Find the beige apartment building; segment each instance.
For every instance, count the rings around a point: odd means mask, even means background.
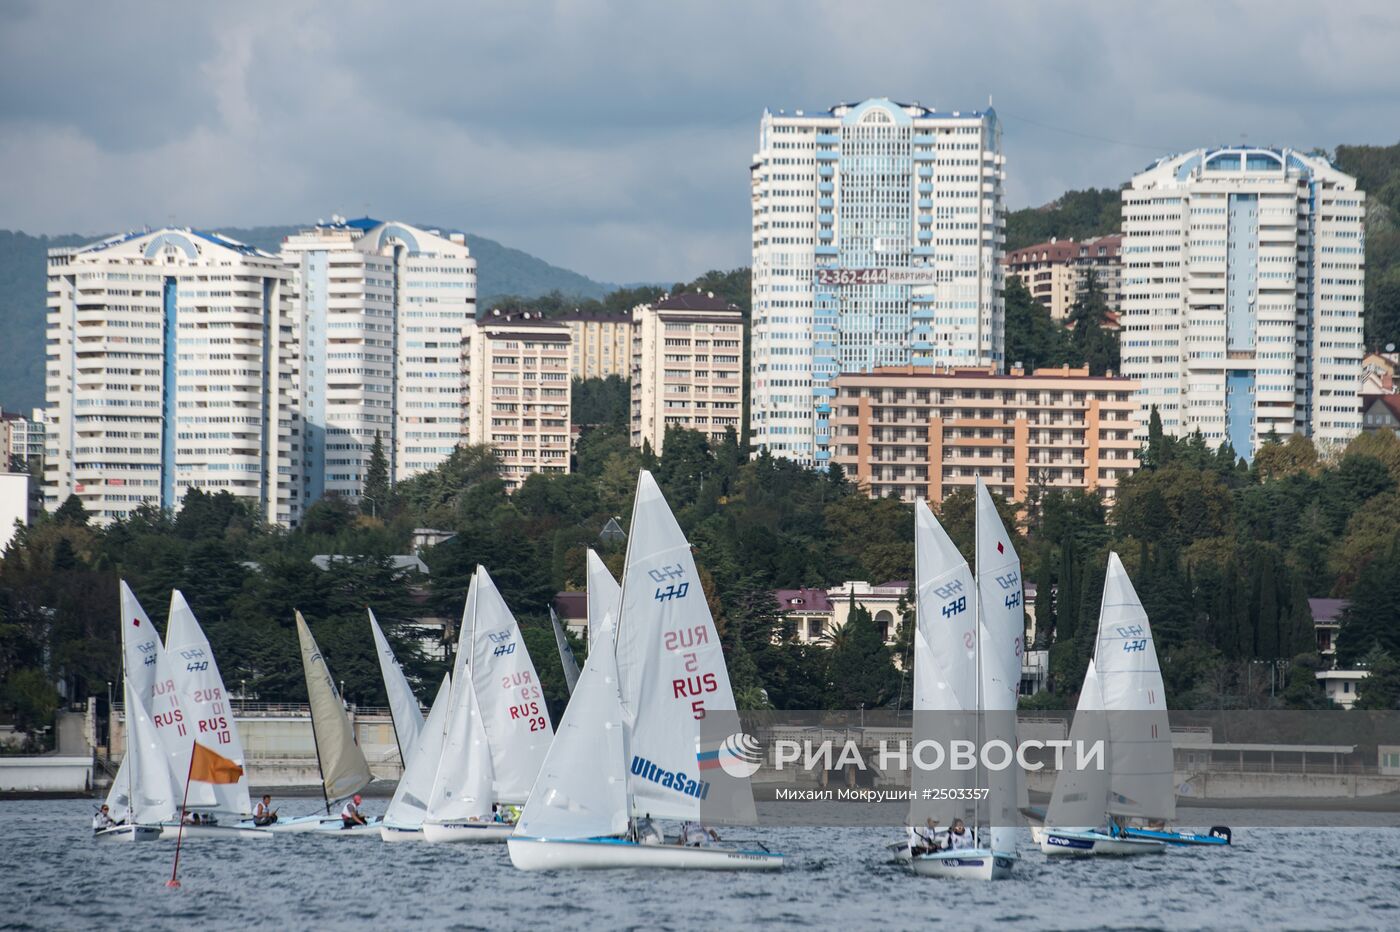
[[[707,292],[665,295],[651,304],[638,306],[633,312],[632,386],[631,393],[632,444],[639,447],[648,442],[655,453],[661,454],[667,427],[673,426],[700,431],[712,441],[722,440],[728,430],[741,431],[743,395],[744,324],[740,309]]]
[[[633,319],[631,313],[624,311],[584,311],[577,309],[551,318],[567,327],[571,336],[570,375],[574,378],[603,378],[618,376],[629,380],[631,376]]]
[[[1109,309],[1116,312],[1121,308],[1122,292],[1121,234],[1113,234],[1082,241],[1054,239],[1007,253],[1003,260],[1008,275],[1017,277],[1036,300],[1049,310],[1053,319],[1063,321],[1067,319],[1074,305],[1087,290],[1090,273],[1094,277]]]
[[[532,473],[567,473],[569,469],[571,420],[570,411],[570,331],[563,325],[528,313],[479,320],[466,328],[463,356],[466,364],[464,408],[466,441],[470,443],[491,445],[499,458],[502,477],[512,492]]]
[[[874,496],[940,502],[957,487],[971,487],[979,474],[992,490],[1014,501],[1024,501],[1031,487],[1101,491],[1111,499],[1118,480],[1138,467],[1136,383],[1123,377],[1090,377],[1087,368],[1039,369],[1029,376],[1017,368],[1004,376],[991,369],[922,370],[916,367],[884,367],[869,373],[844,373],[835,380],[836,395],[832,400],[833,460]]]

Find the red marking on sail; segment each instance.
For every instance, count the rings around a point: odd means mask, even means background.
[[[139,627],[140,625],[140,619],[138,618],[133,618],[133,626]]]
[[[1004,547],[1002,543],[998,541],[997,545],[997,549],[999,553],[1004,553]]]

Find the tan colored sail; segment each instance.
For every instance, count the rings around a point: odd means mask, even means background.
[[[314,735],[326,798],[331,801],[347,798],[367,786],[372,780],[367,761],[354,739],[352,727],[323,657],[302,615],[297,611],[296,621],[307,685]]]

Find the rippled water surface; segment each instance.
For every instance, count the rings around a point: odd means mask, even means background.
[[[1250,928],[1346,929],[1400,928],[1400,828],[1242,828],[1231,850],[1179,850],[1129,861],[1092,860],[1050,863],[1025,840],[1014,880],[991,885],[917,878],[884,859],[889,829],[762,828],[743,832],[789,854],[787,870],[777,875],[634,872],[524,874],[511,867],[504,846],[387,845],[374,838],[282,836],[267,842],[190,842],[181,854],[181,890],[166,890],[174,845],[166,843],[95,845],[87,827],[94,805],[82,800],[0,802],[0,929],[325,929],[400,932],[412,928],[513,929],[727,928],[912,929],[947,920],[964,928]],[[284,802],[284,812],[311,807],[301,800]]]

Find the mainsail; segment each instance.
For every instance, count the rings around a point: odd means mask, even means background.
[[[429,795],[424,821],[439,823],[473,820],[484,821],[491,819],[493,798],[493,762],[486,729],[478,707],[470,669],[464,668],[460,678],[453,681],[451,708],[437,770]]]
[[[518,825],[515,834],[537,837],[565,839],[620,835],[628,826],[627,754],[615,655],[612,649],[612,615],[602,619],[590,618],[590,639],[594,641],[575,690],[566,709]]]
[[[979,623],[979,656],[982,720],[982,747],[988,750],[993,742],[1002,742],[1012,756],[1011,765],[1001,769],[985,768],[992,850],[1009,852],[1015,850],[1016,812],[1020,770],[1013,754],[1017,746],[1015,717],[1018,704],[1025,627],[1021,568],[1018,554],[986,488],[979,477],[976,482],[976,546]]]
[[[176,589],[172,594],[165,644],[166,655],[170,660],[171,673],[189,731],[185,737],[189,744],[184,757],[186,767],[196,738],[216,752],[242,766],[246,761],[224,684],[208,641],[182,594]],[[246,774],[233,784],[198,784],[214,798],[213,808],[234,814],[248,814],[251,808]],[[190,794],[192,801],[197,793],[192,786]]]
[[[451,713],[452,697],[450,674],[446,673],[414,748],[410,751],[409,762],[401,777],[384,817],[386,823],[397,828],[416,828],[422,825],[441,759],[448,717]]]
[[[950,747],[953,740],[975,741],[978,709],[976,587],[966,561],[923,499],[915,504],[916,626],[913,638],[914,645],[913,698],[915,747]],[[911,761],[911,787],[913,794],[908,822],[917,827],[930,818],[946,828],[955,817],[970,821],[974,812],[972,800],[948,798],[959,794],[934,792],[940,789],[972,789],[972,771],[922,767]]]
[[[468,600],[475,598],[470,649],[470,675],[454,675],[454,689],[469,688],[474,683],[481,721],[488,739],[496,784],[497,801],[522,804],[528,798],[553,734],[539,680],[516,621],[486,570],[478,565]]]
[[[644,470],[639,474],[622,588],[622,607],[616,638],[618,673],[631,758],[629,768],[634,813],[669,819],[698,820],[712,785],[700,763],[714,754],[702,746],[702,721],[710,741],[726,736],[724,723],[733,722],[729,731],[738,732],[736,706],[719,640],[689,546],[652,475]],[[736,779],[730,782],[723,820],[750,823],[755,819],[749,781]]]
[[[424,726],[424,718],[416,698],[390,646],[379,625],[372,609],[367,609],[373,637],[388,700],[396,738],[404,768],[408,763],[408,757],[417,744],[419,733]]]
[[[614,638],[621,608],[621,588],[595,550],[589,548],[586,555],[587,580],[588,646],[591,652],[597,640],[597,628],[602,619],[611,618],[611,629]]]
[[[158,666],[163,650],[161,642],[149,618],[125,580],[119,582],[123,660],[123,694],[127,717],[126,753],[124,754],[106,801],[112,819],[123,822],[130,813],[130,795],[137,781],[135,757],[132,753],[132,722],[133,708],[125,698],[128,687],[134,692],[147,716],[153,699]],[[148,718],[151,736],[159,743],[154,725]],[[164,769],[169,769],[168,760]]]
[[[349,797],[368,785],[372,779],[368,764],[362,751],[355,741],[352,726],[324,659],[300,611],[296,611],[295,618],[307,688],[314,739],[327,803]]]
[[[1173,755],[1164,686],[1147,615],[1117,554],[1110,552],[1102,601],[1095,656],[1110,740],[1110,782],[1107,810],[1112,815],[1169,821],[1175,817],[1175,795],[1173,777]]]
[[[580,673],[578,665],[568,641],[564,628],[554,609],[550,606],[550,616],[562,667],[568,691],[571,695],[575,690]]]

